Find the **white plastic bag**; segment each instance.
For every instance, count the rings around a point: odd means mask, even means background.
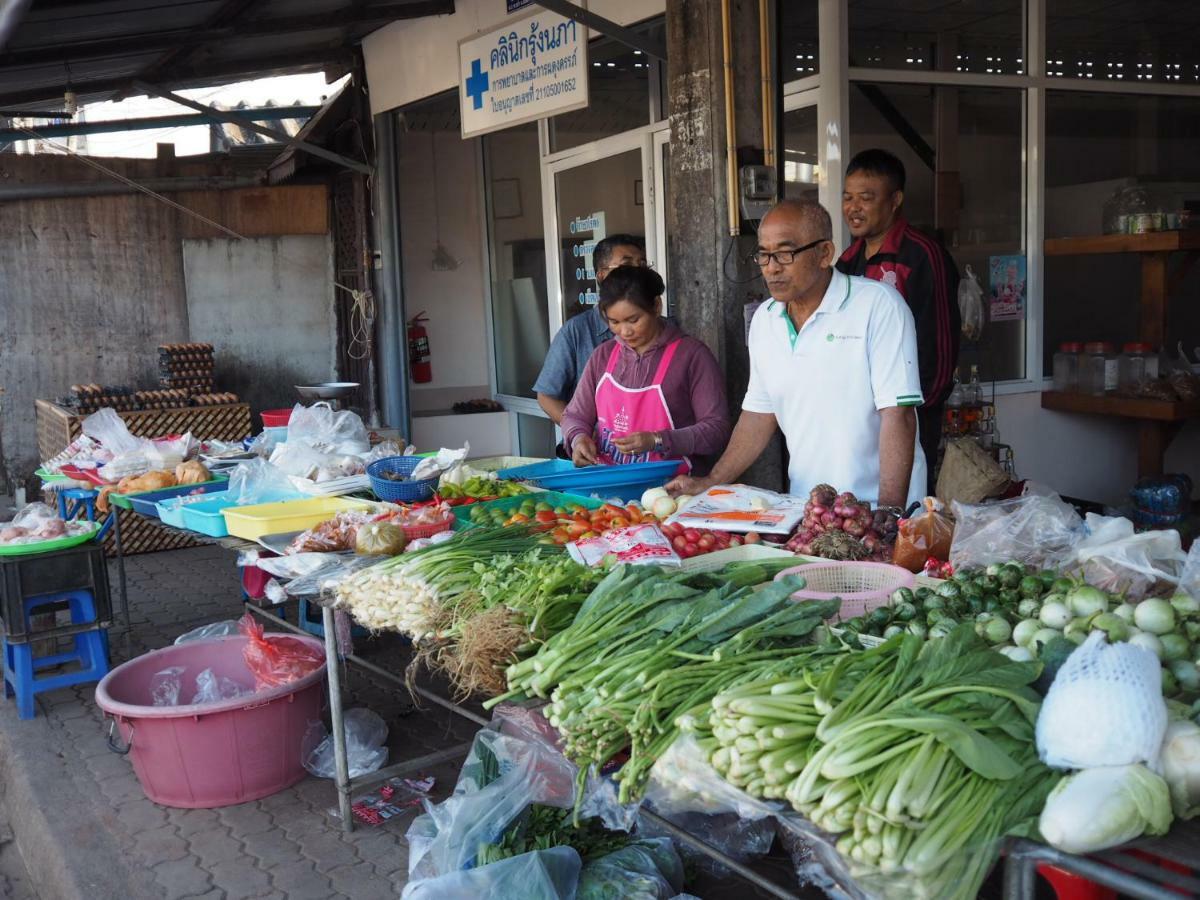
[[[150,442],[142,438],[134,437],[129,431],[125,423],[115,411],[110,408],[103,408],[84,419],[81,425],[82,432],[96,440],[115,456],[120,455],[137,453],[145,449]]]
[[[1014,561],[1042,568],[1056,568],[1083,536],[1082,521],[1074,509],[1056,494],[1035,493],[1027,487],[1024,495],[1013,499],[977,505],[953,503],[956,526],[949,559],[955,569],[984,567],[991,564]]]
[[[1140,765],[1090,768],[1070,776],[1058,784],[1048,797],[1039,820],[1039,830],[1047,843],[1063,851],[1079,854],[1091,853],[1121,845],[1144,834],[1157,835],[1167,833],[1172,816],[1168,786],[1159,776]]]
[[[463,447],[456,449],[441,448],[435,456],[422,459],[417,465],[410,477],[411,480],[423,480],[440,476],[442,472],[449,470],[463,461],[469,455],[470,444],[465,442]]]
[[[251,505],[294,495],[296,492],[286,473],[262,459],[254,459],[238,464],[230,474],[227,490],[227,494],[238,506]]]
[[[182,687],[182,676],[185,671],[184,667],[168,667],[167,669],[161,670],[153,675],[150,682],[152,705],[156,707],[178,706],[180,702],[180,695]]]
[[[1057,674],[1041,708],[1036,727],[1036,743],[1041,760],[1055,768],[1078,769],[1146,763],[1156,767],[1167,723],[1167,710],[1162,695],[1160,664],[1154,653],[1129,643],[1108,644],[1103,633],[1095,632],[1070,655]]]
[[[1194,542],[1187,556],[1180,582],[1180,589],[1200,602],[1200,539]]]
[[[582,565],[594,566],[610,559],[616,564],[651,564],[667,566],[681,566],[682,560],[673,547],[671,540],[663,533],[658,523],[643,523],[612,529],[596,537],[570,542],[566,547],[571,558]]]
[[[385,744],[388,733],[387,725],[379,715],[365,708],[355,708],[345,713],[344,719],[345,735],[350,777],[354,778],[379,770],[387,760],[388,750]],[[305,756],[303,766],[314,776],[331,779],[336,778],[335,750],[333,734],[328,734]],[[325,731],[321,723],[311,723],[304,744],[309,744],[317,730]]]
[[[985,322],[983,291],[970,264],[967,264],[958,286],[958,303],[960,308],[962,336],[968,340],[977,341],[981,337]]]
[[[253,690],[227,677],[218,677],[212,669],[205,669],[196,676],[196,690],[190,702],[192,705],[218,702],[238,698],[254,693]]]
[[[723,778],[710,764],[693,736],[685,733],[681,735],[654,764],[644,798],[661,815],[670,820],[685,813],[698,812],[713,815],[733,813],[743,820],[752,821],[771,817],[785,807],[780,803],[760,800],[746,793]]]
[[[460,898],[487,898],[491,900],[574,900],[582,864],[579,853],[567,845],[544,850],[533,851],[477,868],[451,872],[442,876],[407,883],[401,895],[404,900],[456,900]]]
[[[1061,567],[1068,572],[1079,569],[1087,582],[1106,591],[1123,594],[1133,600],[1140,600],[1162,581],[1176,587],[1179,583],[1187,557],[1182,550],[1179,532],[1169,529],[1136,533],[1133,522],[1123,517],[1107,517],[1089,513],[1085,521],[1087,534],[1075,546]]]
[[[755,531],[770,534],[790,534],[803,518],[806,499],[741,484],[715,485],[696,496],[682,509],[669,516],[664,524],[678,524],[692,528],[739,532]]]
[[[371,450],[367,429],[359,416],[348,410],[334,412],[329,403],[321,401],[307,407],[301,404],[295,405],[287,427],[287,444],[303,443],[321,452],[337,455],[363,456]]]

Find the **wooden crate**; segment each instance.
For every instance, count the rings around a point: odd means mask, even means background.
[[[181,407],[177,409],[124,412],[117,413],[134,436],[150,438],[189,432],[198,439],[208,440],[239,441],[251,434],[251,421],[249,404],[241,403],[210,407]],[[39,458],[44,461],[54,457],[82,433],[82,422],[85,417],[50,401],[35,400]]]

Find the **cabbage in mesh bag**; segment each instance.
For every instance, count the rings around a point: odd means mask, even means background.
[[[1068,659],[1059,671],[1043,703],[1036,726],[1036,738],[1039,755],[1048,766],[1075,769],[1148,763],[1156,766],[1167,722],[1159,661],[1153,653],[1135,645],[1123,643],[1108,645],[1104,633],[1094,632]]]

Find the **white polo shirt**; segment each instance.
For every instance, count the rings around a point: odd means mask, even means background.
[[[749,338],[750,378],[742,409],[775,416],[788,444],[790,493],[803,496],[817,484],[826,483],[875,504],[878,500],[880,409],[899,406],[919,406],[923,401],[919,377],[914,319],[905,301],[894,288],[874,280],[835,273],[819,307],[797,333],[784,304],[773,300],[761,305],[752,319]],[[922,499],[926,488],[927,472],[918,434],[908,504]]]

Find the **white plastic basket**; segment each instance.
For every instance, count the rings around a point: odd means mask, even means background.
[[[885,604],[892,593],[902,587],[913,588],[916,577],[906,569],[885,563],[824,561],[806,564],[785,570],[776,576],[776,581],[791,574],[805,578],[806,587],[792,595],[796,600],[825,600],[837,598],[841,600],[839,620],[862,615]]]

